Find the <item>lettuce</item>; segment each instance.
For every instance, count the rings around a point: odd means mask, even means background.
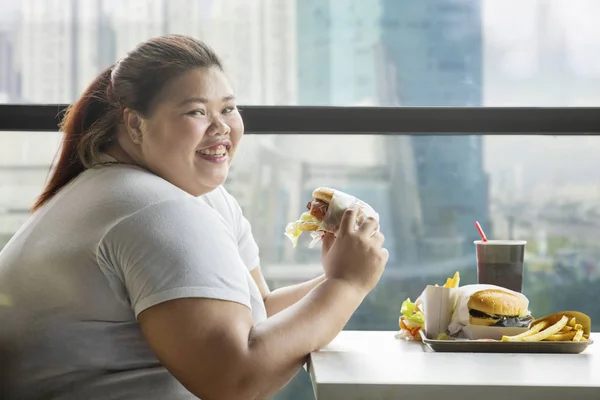
[[[424,325],[424,317],[422,312],[418,310],[417,305],[411,302],[410,298],[409,298],[403,302],[401,308],[401,313],[406,319],[412,323],[422,326]]]
[[[285,230],[285,234],[292,242],[294,247],[296,247],[298,242],[299,238],[303,232],[300,228],[300,225],[304,223],[313,223],[320,226],[321,222],[318,220],[308,212],[306,212],[301,215],[299,220],[292,222],[287,225]]]

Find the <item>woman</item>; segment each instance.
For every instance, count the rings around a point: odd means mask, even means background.
[[[0,292],[10,299],[11,320],[6,313],[0,315],[0,326],[10,327],[12,395],[16,398],[83,399],[264,399],[281,389],[305,363],[309,353],[331,342],[379,279],[388,258],[376,220],[368,219],[355,230],[356,210],[346,212],[337,238],[326,236],[323,248],[324,276],[308,282],[270,292],[260,271],[257,246],[236,201],[222,187],[245,128],[235,103],[234,92],[218,57],[204,44],[190,37],[169,35],[142,43],[116,65],[100,74],[67,113],[61,128],[65,135],[58,163],[29,220],[0,253]]]

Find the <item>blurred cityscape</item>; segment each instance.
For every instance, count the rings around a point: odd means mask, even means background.
[[[509,0],[139,0],[0,0],[0,103],[71,103],[100,71],[122,57],[139,42],[164,33],[184,33],[203,39],[220,53],[235,84],[240,105],[417,106],[597,106],[600,102],[600,27],[600,2],[593,0],[532,0],[527,2]],[[366,200],[379,212],[392,258],[382,282],[352,319],[350,329],[395,329],[400,301],[407,296],[417,296],[427,283],[441,283],[456,270],[463,272],[463,283],[476,282],[473,240],[478,239],[473,223],[478,219],[490,237],[527,239],[525,291],[536,314],[574,307],[600,319],[600,309],[591,294],[600,274],[600,175],[597,171],[600,140],[596,137],[535,137],[525,133],[513,136],[346,135],[342,136],[264,135],[245,137],[226,186],[243,207],[260,247],[264,272],[273,287],[306,279],[321,272],[319,249],[308,249],[306,237],[295,250],[283,235],[285,224],[300,215],[314,187],[326,184]],[[60,133],[24,132],[0,132],[0,249],[26,219],[32,203],[41,190],[61,139]],[[305,377],[290,386],[304,397],[310,390]]]
[[[400,1],[365,2],[281,1],[209,1],[185,0],[113,1],[103,0],[61,1],[29,0],[11,4],[12,14],[3,26],[3,82],[0,90],[5,101],[31,103],[71,103],[101,69],[111,64],[142,40],[168,32],[186,33],[206,40],[222,55],[235,81],[241,104],[382,105],[482,105],[482,46],[481,9],[476,2],[455,5],[432,20],[427,6],[409,6],[414,15],[403,15],[408,3]],[[424,262],[471,259],[474,219],[489,227],[488,204],[488,178],[483,169],[482,137],[454,137],[442,140],[434,137],[319,137],[318,147],[302,136],[252,138],[247,141],[244,155],[236,162],[227,186],[244,208],[261,246],[262,259],[266,267],[313,263],[318,266],[319,252],[302,246],[294,250],[282,234],[285,224],[298,216],[315,186],[329,185],[359,196],[379,210],[392,255],[391,265],[400,268]],[[10,235],[23,219],[47,169],[50,154],[39,155],[37,147],[27,154],[26,165],[18,166],[10,173],[21,177],[10,190],[10,228],[2,234]],[[415,38],[429,44],[427,52],[407,59],[403,56],[416,50]],[[34,188],[26,193],[27,175],[39,174]],[[423,91],[423,78],[437,76],[437,84]],[[333,155],[330,149],[341,146],[345,151]],[[26,134],[19,134],[15,140],[23,142]],[[430,71],[417,73],[428,64]]]
[[[538,0],[520,8],[527,15],[527,24],[511,21],[513,30],[527,29],[530,39],[528,56],[536,67],[524,82],[523,71],[497,68],[515,51],[502,38],[510,37],[506,30],[497,35],[507,11],[489,1],[439,0],[416,2],[405,0],[303,0],[53,0],[2,1],[0,24],[0,103],[71,103],[99,71],[122,57],[140,41],[165,33],[184,33],[206,40],[223,58],[238,92],[241,104],[403,106],[477,106],[513,103],[520,105],[569,105],[565,101],[581,102],[582,88],[600,83],[600,67],[581,74],[574,62],[582,58],[570,46],[570,26],[556,1]],[[303,278],[319,271],[319,251],[307,249],[306,242],[294,250],[282,233],[286,222],[297,218],[315,186],[328,185],[347,191],[369,202],[380,212],[391,253],[390,266],[400,277],[418,267],[420,271],[451,270],[473,262],[474,221],[478,219],[489,232],[498,237],[531,236],[545,238],[564,231],[557,220],[533,232],[528,227],[539,214],[550,215],[525,192],[523,160],[499,169],[485,165],[484,142],[513,142],[518,139],[477,136],[274,136],[247,137],[227,183],[252,223],[266,269],[274,276]],[[0,167],[0,233],[6,242],[27,216],[28,209],[41,188],[60,139],[59,134],[39,133],[3,134]],[[586,182],[571,187],[568,193],[580,192],[591,202],[590,217],[584,220],[594,228],[594,201],[598,199],[597,187]],[[531,87],[529,98],[504,98],[498,83],[515,86],[520,81]],[[564,217],[569,205],[553,204],[547,206]],[[581,213],[577,197],[571,212]],[[544,97],[536,94],[541,84],[545,86]],[[565,81],[578,89],[570,92]]]

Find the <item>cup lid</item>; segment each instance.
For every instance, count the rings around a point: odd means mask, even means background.
[[[526,245],[528,241],[522,240],[489,240],[485,242],[481,240],[476,240],[478,241],[474,241],[474,244],[479,245]]]

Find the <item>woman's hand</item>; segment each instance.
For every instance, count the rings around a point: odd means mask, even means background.
[[[331,233],[327,232],[323,235],[322,242],[322,254],[321,258],[324,266],[327,255],[335,241],[335,235]]]
[[[323,240],[322,256],[325,273],[328,278],[341,280],[351,284],[362,291],[370,291],[379,281],[389,257],[388,251],[382,247],[384,242],[384,236],[379,230],[379,224],[377,220],[371,217],[367,218],[355,229],[357,217],[357,209],[350,209],[345,211],[336,238],[331,234],[326,234]]]

